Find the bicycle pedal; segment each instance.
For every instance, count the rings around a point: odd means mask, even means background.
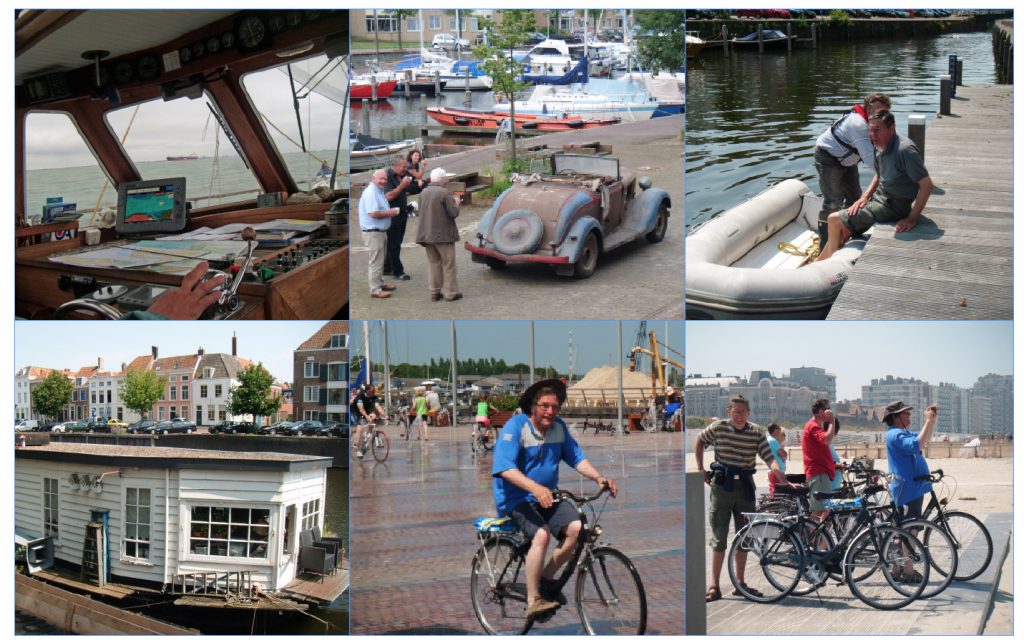
[[[557,609],[548,613],[534,618],[534,623],[545,623],[551,620],[557,612]]]

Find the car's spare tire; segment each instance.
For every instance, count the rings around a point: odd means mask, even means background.
[[[492,237],[495,248],[500,252],[507,255],[528,254],[536,250],[544,234],[544,226],[542,221],[536,213],[525,209],[514,209],[500,216],[493,229]]]

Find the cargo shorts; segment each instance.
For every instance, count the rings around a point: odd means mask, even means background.
[[[833,481],[829,478],[827,474],[820,474],[807,479],[807,485],[809,492],[807,497],[810,510],[813,512],[825,511],[825,506],[824,501],[817,499],[814,495],[815,492],[829,492],[833,491]]]
[[[746,522],[746,517],[742,514],[756,511],[756,504],[754,499],[747,499],[744,486],[740,481],[736,479],[732,491],[727,491],[723,485],[711,484],[709,516],[709,521],[712,533],[710,543],[713,551],[724,552],[727,546],[730,520],[734,525],[734,530],[739,531]]]
[[[872,196],[868,203],[851,216],[848,209],[842,210],[839,214],[842,224],[856,236],[864,233],[876,223],[895,223],[907,217],[911,211],[913,200],[899,199],[891,196],[879,189]]]

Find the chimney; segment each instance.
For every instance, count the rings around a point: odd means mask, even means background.
[[[205,353],[205,349],[203,347],[199,347],[197,351],[197,355],[198,357],[202,357]]]
[[[124,362],[121,363],[121,367],[120,371],[123,375],[126,369],[126,363]]]
[[[158,347],[156,346],[152,346],[151,349],[152,359],[155,360],[158,358]]]
[[[98,356],[97,361],[97,370],[102,370],[103,366],[103,358]]]
[[[232,357],[237,357],[237,337],[235,333],[233,333],[232,340]]]

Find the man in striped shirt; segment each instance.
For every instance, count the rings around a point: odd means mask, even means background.
[[[730,517],[737,532],[745,522],[744,512],[753,512],[756,508],[753,477],[758,455],[770,467],[777,480],[786,485],[785,476],[773,455],[764,430],[748,421],[750,413],[749,402],[743,397],[738,395],[731,398],[728,409],[729,419],[715,422],[702,431],[695,448],[697,468],[704,475],[705,483],[711,486],[709,516],[712,532],[712,583],[706,594],[706,602],[712,602],[721,598],[720,581],[727,545]],[[737,547],[735,558],[736,577],[740,585],[744,585],[747,552]],[[712,466],[713,474],[704,468],[704,449],[714,446],[715,462]],[[757,590],[746,588],[749,593],[758,594]],[[733,595],[742,595],[737,588]]]

